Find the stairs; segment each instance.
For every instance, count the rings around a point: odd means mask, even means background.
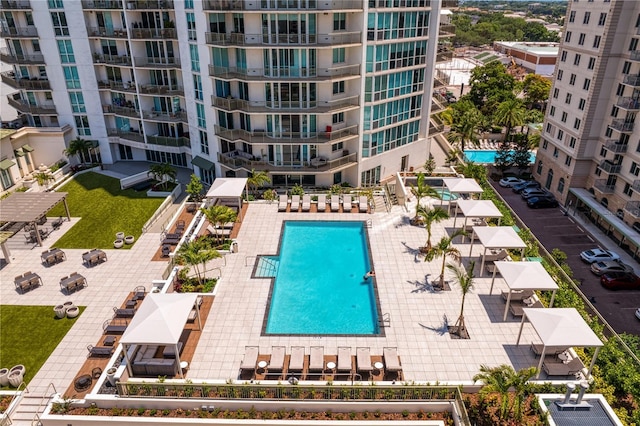
[[[44,399],[44,395],[39,395],[29,394],[24,392],[19,404],[10,416],[11,421],[10,425],[15,426],[27,426],[38,425],[37,421],[33,421],[37,413],[41,413],[46,405],[46,399]]]

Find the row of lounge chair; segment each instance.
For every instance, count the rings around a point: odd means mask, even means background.
[[[311,196],[306,194],[301,197],[300,195],[292,195],[290,200],[287,195],[279,195],[278,212],[286,212],[288,208],[290,212],[299,212],[301,207],[303,213],[311,211]],[[343,193],[342,197],[335,195],[330,196],[329,204],[332,212],[339,212],[341,206],[344,213],[352,212],[354,199],[352,195]],[[359,196],[357,201],[358,205],[358,212],[367,214],[369,206],[367,196]],[[319,194],[317,202],[317,212],[325,212],[327,207],[327,194]]]

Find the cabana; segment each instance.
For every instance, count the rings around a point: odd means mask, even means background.
[[[473,232],[483,246],[484,248],[482,256],[482,260],[480,274],[481,277],[484,272],[486,253],[487,249],[521,249],[522,253],[521,255],[523,258],[526,244],[517,234],[513,228],[509,226],[500,226],[496,227],[490,226],[473,226]],[[474,240],[472,237],[469,254],[470,258],[474,244]]]
[[[242,222],[242,194],[246,189],[248,178],[216,178],[206,195],[208,201],[207,205],[214,205],[218,203],[226,205],[227,200],[233,200],[233,202],[237,202],[238,210],[238,216]]]
[[[199,308],[197,302],[197,294],[191,293],[173,293],[169,294],[155,293],[149,293],[143,300],[135,315],[127,327],[120,341],[123,346],[129,375],[134,376],[131,355],[128,351],[132,345],[155,345],[172,347],[176,362],[171,365],[180,366],[181,362],[179,357],[180,351],[179,342],[190,313],[195,306],[198,325],[198,330],[202,330]],[[181,367],[179,371],[182,378],[184,377]]]
[[[445,185],[450,194],[478,194],[483,192],[482,188],[474,179],[470,178],[443,178],[443,190]],[[450,211],[451,202],[449,202],[448,210]],[[442,196],[440,205],[442,205]]]
[[[535,290],[552,291],[549,307],[552,307],[558,286],[540,262],[532,262],[526,261],[520,262],[496,261],[490,288],[490,295],[491,295],[495,280],[496,272],[499,271],[509,288],[509,292],[507,297],[503,320],[506,320],[513,291]]]
[[[458,209],[462,212],[465,217],[463,229],[467,230],[467,219],[470,218],[475,219],[498,218],[498,225],[500,225],[500,221],[503,215],[491,200],[457,200],[456,213],[454,217],[454,221],[453,228],[456,226]]]
[[[538,367],[538,372],[536,378],[539,378],[547,347],[596,347],[594,354],[587,372],[587,377],[590,375],[600,349],[604,345],[601,341],[584,320],[575,308],[549,308],[545,309],[537,308],[523,308],[524,312],[516,344],[519,345],[525,321],[528,319],[531,324],[542,341],[543,347]]]

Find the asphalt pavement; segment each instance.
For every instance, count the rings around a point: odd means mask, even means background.
[[[583,262],[579,255],[582,251],[596,247],[612,250],[620,255],[624,262],[632,266],[637,274],[640,273],[640,264],[619,248],[616,243],[606,236],[590,223],[582,221],[581,217],[576,217],[572,209],[567,216],[562,208],[531,209],[521,197],[509,188],[501,188],[496,181],[491,183],[505,200],[550,253],[556,247],[567,254],[567,263],[573,271],[573,276],[581,282],[580,287],[583,292],[615,331],[619,333],[625,332],[631,334],[640,335],[640,320],[635,317],[635,312],[640,306],[640,290],[622,290],[614,291],[606,289],[601,285],[599,277],[592,273],[589,264]]]

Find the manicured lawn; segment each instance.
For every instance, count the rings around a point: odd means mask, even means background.
[[[72,319],[65,318],[57,319],[52,306],[32,306],[0,305],[0,368],[9,368],[22,363],[27,369],[23,380],[28,384],[79,317]],[[81,315],[86,307],[80,307]]]
[[[71,228],[68,232],[52,245],[59,248],[73,248],[86,249],[95,248],[112,249],[116,233],[123,232],[127,235],[132,235],[137,238],[142,234],[142,227],[161,204],[164,198],[148,198],[145,192],[137,192],[133,189],[121,190],[119,180],[93,172],[89,172],[78,176],[57,191],[68,192],[67,202],[72,217],[81,217],[80,221]],[[61,203],[47,215],[51,217],[65,216],[64,207]]]

